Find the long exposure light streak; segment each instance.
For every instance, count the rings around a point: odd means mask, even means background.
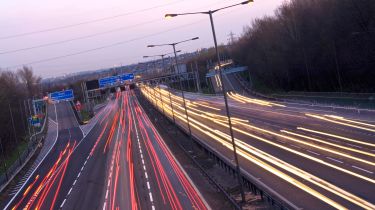
[[[298,176],[314,185],[329,191],[365,209],[374,209],[375,205],[351,193],[307,172],[252,146],[242,140],[236,139],[240,150],[240,154],[245,158],[280,177],[301,189],[308,192],[336,208],[340,209],[345,207],[319,193],[294,179],[272,167],[264,162],[265,161],[284,169],[293,174]],[[341,156],[373,166],[375,163],[361,158],[324,147],[326,145],[349,151],[370,157],[374,157],[373,153],[368,152],[337,144],[325,141],[316,137],[308,136],[283,129],[279,132],[301,138],[301,139],[288,136],[269,130],[250,125],[247,120],[237,119],[234,130],[252,138],[259,140],[300,156],[345,173],[375,184],[375,180],[339,166],[327,162],[321,159],[296,150],[289,147],[261,137],[240,128],[241,127],[248,129],[253,132],[270,135],[296,142],[307,146],[313,148],[321,150]],[[219,130],[215,129],[207,124],[199,122],[202,118],[224,127],[228,126],[225,122],[225,116],[204,111],[199,108],[188,107],[188,112],[191,117],[191,126],[198,131],[216,140],[229,149],[230,147],[228,140],[229,136]],[[297,130],[303,130],[357,143],[373,146],[372,144],[357,140],[352,139],[345,137],[302,128],[298,126]],[[182,113],[184,109],[177,101],[173,101],[173,106],[177,108],[174,113],[176,118],[181,122],[186,123]],[[251,101],[250,99],[231,93],[232,99],[237,99],[243,102],[256,103],[259,105],[272,106],[264,101]],[[340,120],[347,122],[356,124],[355,127],[370,126],[363,123],[330,116],[326,116],[322,118],[335,121]],[[171,116],[170,104],[165,104],[165,115]],[[149,95],[148,92],[142,89],[142,93],[150,100],[159,100]],[[319,145],[304,141],[309,140],[319,143]],[[163,94],[168,94],[168,91],[162,90]],[[179,101],[178,96],[172,98]],[[259,158],[264,160],[263,162]]]

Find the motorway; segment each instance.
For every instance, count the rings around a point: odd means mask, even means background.
[[[375,122],[366,120],[375,118],[375,113],[371,112],[359,114],[351,111],[343,110],[333,110],[326,107],[310,107],[304,104],[282,103],[257,99],[230,92],[228,94],[231,117],[242,172],[271,194],[280,198],[284,203],[293,208],[314,209],[375,209]],[[225,110],[222,96],[185,93],[190,125],[193,135],[208,147],[215,151],[225,159],[233,162],[233,154]],[[187,131],[187,120],[180,91],[171,91],[165,86],[153,87],[141,86],[141,91],[159,110],[163,112],[171,119],[175,118],[176,122]]]
[[[56,104],[56,112],[58,127],[58,132],[56,143],[51,151],[31,175],[14,197],[8,201],[5,209],[153,209],[210,209],[204,199],[166,145],[138,103],[136,98],[131,91],[116,94],[116,99],[111,101],[95,115],[88,125],[79,126],[69,103],[63,102]]]

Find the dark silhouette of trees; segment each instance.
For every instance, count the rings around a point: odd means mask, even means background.
[[[28,97],[31,98],[36,95],[39,91],[39,85],[41,81],[41,77],[37,76],[33,74],[32,68],[25,66],[22,69],[18,70],[18,74],[21,81],[25,86],[26,89],[28,93]]]
[[[274,16],[261,18],[254,21],[251,26],[245,28],[243,35],[234,44],[231,50],[231,54],[236,62],[248,66],[251,74],[259,81],[275,90],[294,91],[334,91],[357,92],[375,92],[375,0],[292,0],[277,9]]]
[[[0,132],[0,137],[5,153],[9,153],[13,151],[17,145],[14,136],[11,119],[10,110],[11,109],[13,117],[18,143],[28,135],[27,127],[27,116],[30,116],[30,111],[26,102],[26,109],[24,100],[31,99],[39,94],[38,89],[41,78],[34,75],[31,69],[32,68],[24,67],[16,72],[9,71],[4,71],[0,69],[0,123],[1,127]]]

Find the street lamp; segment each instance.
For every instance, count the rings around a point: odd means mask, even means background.
[[[218,70],[219,72],[220,80],[223,81],[223,75],[221,70],[221,66],[219,53],[218,51],[216,34],[213,19],[213,13],[215,13],[221,10],[241,5],[245,5],[251,3],[249,2],[253,2],[253,0],[248,0],[240,3],[235,4],[217,9],[202,12],[198,12],[180,13],[179,14],[175,13],[166,14],[164,18],[170,18],[183,15],[187,15],[202,14],[209,15],[212,31],[217,59]],[[236,145],[234,137],[228,104],[227,95],[225,87],[224,82],[222,82],[222,90],[223,92],[226,111],[231,139],[234,153],[234,156],[236,164],[236,169],[238,176],[238,182],[240,186],[242,201],[243,202],[245,201],[245,197],[244,190],[242,185],[241,176],[241,172],[240,168],[237,154],[236,149]]]
[[[143,58],[150,58],[157,57],[161,57],[162,61],[162,67],[164,72],[166,72],[165,64],[164,59],[165,56],[175,53],[173,52],[171,53],[169,53],[157,55],[153,55],[143,56]],[[164,102],[162,100],[160,84],[158,84],[160,98],[162,103]],[[175,122],[175,118],[173,112],[174,114],[173,108],[171,103],[172,115],[174,124]],[[177,53],[182,52],[180,51],[182,50],[178,50],[178,51],[175,52]],[[163,108],[163,114],[164,112],[164,106]],[[170,96],[170,93],[169,94]]]
[[[173,43],[163,44],[153,45],[149,45],[146,47],[150,48],[164,46],[172,46],[174,51],[176,67],[177,68],[177,72],[178,74],[181,73],[180,70],[178,63],[177,52],[181,52],[180,51],[176,51],[176,45],[178,45],[178,44],[190,41],[193,41],[199,39],[199,37],[195,37],[190,39],[189,39]]]
[[[150,58],[157,57],[161,57],[162,63],[162,67],[164,72],[166,72],[165,64],[164,60],[165,56],[172,54],[174,54],[174,52],[172,52],[170,53],[163,54],[157,55],[147,55],[142,57],[145,58]],[[182,52],[180,51],[182,50],[178,50],[178,51],[175,52],[177,53]]]
[[[177,42],[165,44],[151,45],[146,46],[149,48],[155,47],[166,46],[172,46],[173,48],[175,58],[175,62],[177,70],[177,76],[180,72],[180,68],[179,68],[177,55],[176,46],[177,45],[181,43],[192,41],[199,39],[199,37],[195,37],[193,38]],[[183,89],[182,87],[182,83],[181,79],[179,79],[179,83],[182,97],[183,99],[183,103],[185,110],[186,119],[188,127],[189,134],[191,139],[192,139],[192,135],[191,130],[189,119],[186,104],[186,102]]]

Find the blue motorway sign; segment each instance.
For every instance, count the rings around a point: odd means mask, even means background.
[[[133,80],[134,78],[134,74],[132,73],[128,74],[119,75],[119,76],[122,82],[129,80]]]
[[[126,81],[135,79],[134,78],[134,74],[132,73],[128,74],[125,74],[116,76],[106,77],[98,80],[99,82],[99,86],[100,88],[113,86],[116,85],[124,83]]]
[[[100,79],[99,80],[99,86],[100,88],[109,86],[113,86],[114,85],[118,82],[119,82],[119,77],[117,76],[110,76],[112,77],[107,77]]]
[[[71,89],[67,89],[69,90],[60,91],[51,93],[50,96],[51,99],[55,101],[69,100],[73,100],[74,98],[73,90]]]

